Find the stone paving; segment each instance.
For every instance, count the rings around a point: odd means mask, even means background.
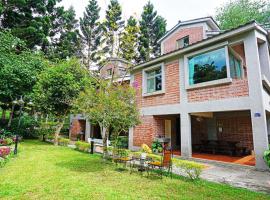
[[[200,161],[196,160],[196,162],[202,162],[202,163],[207,165],[208,166],[203,172],[201,176],[201,178],[209,181],[221,183],[225,183],[233,186],[238,187],[249,189],[255,191],[263,192],[268,193],[270,194],[270,171],[259,171],[255,169],[255,167],[239,165],[231,164],[225,164],[220,162],[216,162]]]

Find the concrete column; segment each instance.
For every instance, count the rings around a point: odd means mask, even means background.
[[[265,41],[259,45],[259,51],[260,61],[261,71],[262,75],[265,75],[269,81],[270,79],[270,60],[269,56],[268,43]]]
[[[90,138],[91,129],[91,125],[87,119],[86,118],[86,123],[85,136],[85,141],[88,141],[88,138]]]
[[[251,104],[251,117],[253,133],[253,139],[254,147],[256,162],[256,168],[261,169],[268,169],[263,159],[263,155],[264,151],[268,149],[268,136],[267,131],[266,114],[263,102],[263,90],[261,72],[261,68],[260,64],[258,47],[256,35],[256,31],[251,31],[246,37],[244,41],[246,59],[248,79],[249,88],[249,92]]]
[[[133,132],[134,128],[132,127],[133,128],[129,128],[129,137],[128,135],[129,139],[129,144],[128,142],[129,147],[127,147],[131,150],[133,150]]]
[[[188,157],[192,157],[192,149],[191,132],[191,116],[187,113],[181,113],[180,117],[181,135],[181,156],[188,158]]]

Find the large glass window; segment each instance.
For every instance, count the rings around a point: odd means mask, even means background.
[[[162,72],[161,67],[157,67],[159,68],[156,68],[150,71],[146,71],[146,77],[147,89],[147,93],[153,93],[151,92],[161,91],[162,89]]]
[[[212,81],[220,79],[227,78],[226,61],[226,52],[225,54],[226,49],[225,48],[221,48],[221,49],[214,50],[209,52],[198,55],[191,57],[188,60],[189,74],[189,84],[191,85],[205,82]]]

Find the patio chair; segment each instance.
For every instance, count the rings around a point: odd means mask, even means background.
[[[123,163],[125,166],[126,167],[128,162],[132,161],[130,160],[132,159],[128,156],[130,155],[127,155],[127,150],[122,148],[120,147],[122,146],[117,146],[115,150],[114,148],[113,156],[113,160],[116,164],[117,165],[119,163]]]
[[[153,161],[148,163],[148,170],[159,170],[162,179],[163,173],[163,172],[167,170],[168,175],[170,175],[172,179],[172,150],[170,149],[164,149],[163,151],[163,155],[161,161]],[[149,172],[148,173],[149,175]]]

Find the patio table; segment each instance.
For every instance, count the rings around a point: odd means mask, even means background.
[[[130,173],[132,173],[136,167],[136,170],[137,168],[140,173],[141,171],[141,174],[145,171],[149,170],[148,169],[148,163],[152,161],[152,159],[148,157],[144,158],[140,157],[132,157],[130,164],[130,170],[131,168]]]

